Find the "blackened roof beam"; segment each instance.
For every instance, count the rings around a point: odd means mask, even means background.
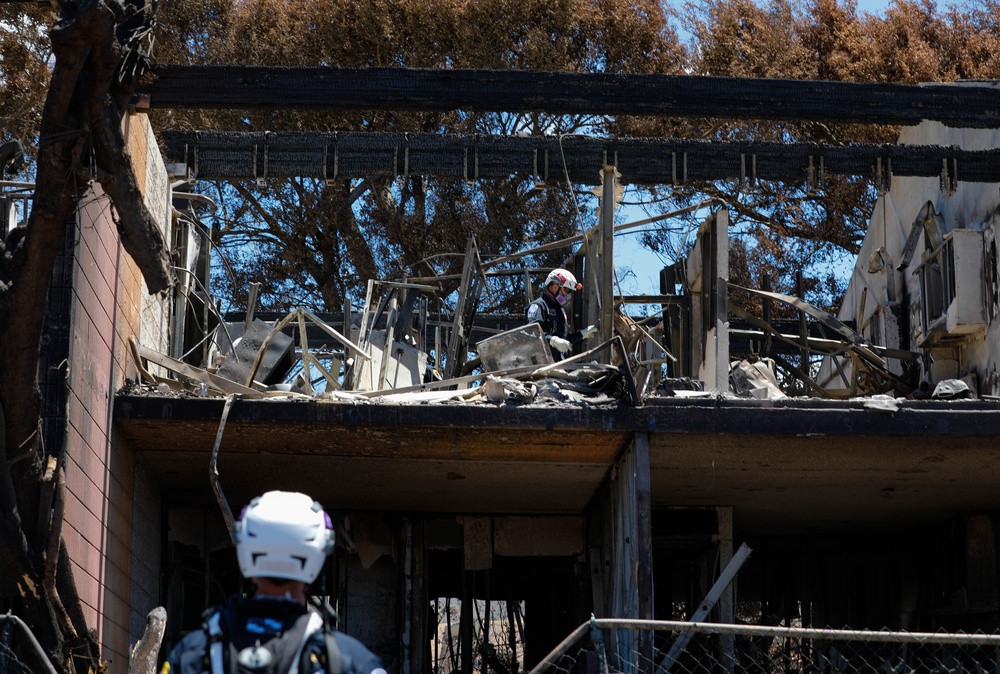
[[[161,65],[154,68],[155,80],[141,89],[142,107],[163,108],[323,108],[332,110],[465,111],[543,112],[565,114],[642,115],[812,121],[906,125],[932,119],[957,128],[1000,128],[1000,87],[977,84],[930,84],[922,85],[665,75],[439,69],[209,66]]]
[[[186,164],[192,178],[212,180],[245,180],[265,178],[304,177],[327,179],[413,175],[469,180],[506,178],[515,174],[542,181],[565,181],[564,165],[573,184],[597,184],[601,166],[615,164],[625,184],[676,185],[689,181],[730,179],[820,183],[825,174],[864,175],[887,181],[892,175],[937,177],[970,182],[1000,182],[1000,149],[972,151],[955,147],[863,144],[835,147],[813,143],[718,142],[675,139],[635,139],[580,137],[515,137],[365,132],[340,133],[286,132],[162,132],[166,160]]]

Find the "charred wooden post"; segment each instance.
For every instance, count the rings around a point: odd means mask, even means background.
[[[598,252],[599,286],[596,288],[600,311],[598,315],[598,334],[600,343],[609,340],[614,334],[614,282],[615,278],[614,259],[614,216],[616,204],[617,172],[615,165],[605,164],[602,170],[600,237]],[[601,362],[609,362],[609,354],[603,356]]]
[[[645,432],[635,433],[632,450],[635,458],[634,485],[636,522],[636,581],[638,592],[637,618],[653,620],[653,603],[654,591],[652,538],[651,485],[649,447],[649,435]],[[654,655],[653,632],[643,629],[639,632],[638,647],[638,674],[651,674],[654,669]]]
[[[802,345],[799,357],[800,358],[799,365],[800,370],[808,376],[810,375],[809,360],[808,333],[808,328],[806,314],[803,310],[798,310],[798,324],[799,338]],[[796,296],[801,300],[805,300],[805,291],[804,278],[801,270],[797,270],[795,275],[796,285]]]
[[[692,340],[692,375],[705,381],[706,386],[721,392],[728,390],[729,339],[728,330],[728,256],[729,252],[728,235],[728,211],[721,210],[707,217],[700,227],[695,246],[688,258],[687,280],[691,291],[692,309],[691,334],[701,336]]]

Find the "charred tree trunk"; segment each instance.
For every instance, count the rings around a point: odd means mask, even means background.
[[[138,265],[152,294],[170,286],[173,281],[166,246],[158,227],[145,206],[126,152],[121,126],[131,92],[146,60],[141,48],[154,22],[155,6],[123,5],[115,0],[84,0],[63,4],[61,19],[50,31],[55,63],[41,122],[34,205],[21,243],[0,258],[0,413],[0,489],[0,591],[21,597],[27,622],[60,671],[100,671],[96,633],[87,627],[61,533],[63,447],[51,447],[42,455],[37,367],[47,288],[68,223],[92,182],[100,182],[114,206],[123,245]]]

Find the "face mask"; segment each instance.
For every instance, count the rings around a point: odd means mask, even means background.
[[[563,305],[567,302],[568,298],[568,297],[560,293],[555,296],[556,301],[559,305]]]

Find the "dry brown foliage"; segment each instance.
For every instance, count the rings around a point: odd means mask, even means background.
[[[944,81],[1000,77],[1000,2],[983,0],[941,10],[930,0],[896,0],[881,16],[858,11],[854,0],[693,0],[675,9],[650,0],[304,0],[175,0],[161,5],[155,57],[165,63],[429,67],[704,74],[726,76],[894,82]],[[336,310],[347,296],[357,298],[369,276],[455,272],[468,235],[475,232],[487,254],[502,254],[577,231],[592,215],[577,220],[564,184],[539,190],[522,178],[473,185],[412,177],[406,180],[329,184],[301,180],[211,187],[222,204],[213,235],[231,258],[232,273],[219,278],[220,295],[241,307],[249,281],[265,281],[265,306],[280,308],[299,303]],[[829,177],[815,190],[803,184],[738,185],[721,182],[640,193],[654,213],[712,195],[731,203],[734,235],[745,243],[734,251],[734,268],[746,271],[737,281],[758,285],[762,274],[770,274],[778,288],[789,292],[794,271],[806,267],[826,296],[812,295],[814,302],[836,303],[838,264],[858,250],[876,194],[871,176]],[[198,111],[156,113],[157,128],[267,130],[290,129],[500,133],[584,132],[617,135],[825,142],[893,142],[899,129],[884,126],[701,119],[562,117],[540,114],[399,113],[379,110],[344,113],[277,110],[253,113]],[[41,37],[45,11],[4,5],[0,12],[27,17],[16,33],[0,33],[6,87],[17,95],[2,98],[7,133],[30,138],[44,82],[45,47]],[[688,223],[676,222],[645,240],[669,259],[691,244]],[[544,266],[563,262],[560,253],[528,259],[528,264]],[[498,309],[513,288],[497,288],[493,298]]]

